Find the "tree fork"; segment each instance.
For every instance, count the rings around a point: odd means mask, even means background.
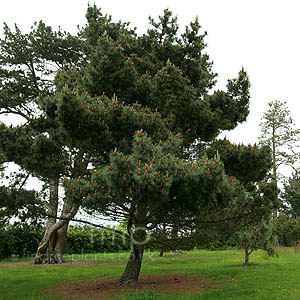
[[[56,222],[57,216],[58,192],[58,181],[50,183],[50,197],[48,209],[49,213],[54,217],[49,217],[45,233],[43,238],[39,245],[33,262],[34,264],[55,263],[62,263],[62,257],[63,245],[69,221],[74,217],[78,210],[79,205],[72,205],[65,199],[64,207],[62,212],[63,220]],[[56,257],[56,253],[59,255]]]

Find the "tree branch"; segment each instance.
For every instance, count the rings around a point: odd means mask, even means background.
[[[127,238],[128,239],[130,239],[130,236],[124,232],[113,228],[108,227],[98,224],[93,223],[85,220],[72,218],[71,219],[63,217],[57,217],[55,218],[64,221],[72,221],[81,223],[90,225],[95,227],[100,228],[104,230],[114,232],[119,234]],[[44,214],[43,215],[47,217],[53,218],[53,216],[52,215]]]

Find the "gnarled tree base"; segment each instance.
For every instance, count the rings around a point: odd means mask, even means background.
[[[36,255],[33,262],[35,264],[58,264],[63,262],[58,259],[55,254],[48,255],[46,254],[42,254],[40,255]]]

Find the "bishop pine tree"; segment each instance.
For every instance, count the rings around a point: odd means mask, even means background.
[[[227,174],[224,163],[217,151],[211,156],[203,155],[197,159],[190,159],[186,153],[196,143],[206,149],[222,130],[234,129],[238,124],[245,121],[249,112],[249,79],[243,68],[235,79],[229,80],[225,91],[211,91],[216,81],[216,75],[212,70],[212,63],[205,51],[205,33],[201,33],[201,28],[197,19],[185,28],[184,33],[179,34],[177,20],[168,9],[157,21],[150,17],[150,29],[140,37],[127,23],[113,22],[111,16],[103,15],[96,6],[89,6],[86,14],[87,24],[81,31],[79,37],[83,43],[85,63],[77,66],[66,63],[55,77],[55,94],[47,96],[42,95],[35,101],[43,114],[24,127],[7,127],[2,123],[0,133],[4,149],[27,168],[49,174],[56,171],[63,177],[65,170],[58,168],[68,154],[80,155],[79,161],[86,163],[85,168],[80,168],[64,177],[65,197],[77,207],[81,206],[114,218],[121,217],[128,221],[127,231],[131,237],[131,252],[129,260],[119,284],[137,282],[140,272],[147,231],[151,231],[175,216],[182,216],[183,221],[191,220],[195,222],[217,211],[226,211],[230,206],[246,203],[249,199],[249,192],[238,178],[239,173],[250,181],[262,180],[270,164],[270,149],[248,146],[238,147],[228,142],[227,151],[234,162],[245,163],[249,170],[232,168],[232,173]]]

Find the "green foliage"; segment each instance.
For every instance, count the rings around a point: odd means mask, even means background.
[[[107,231],[86,226],[83,227],[79,226],[72,226],[68,229],[65,249],[65,253],[70,254],[95,253],[127,251],[129,250],[129,241],[125,237],[110,231]],[[28,225],[19,223],[15,223],[7,226],[0,229],[0,258],[6,258],[16,254],[19,257],[31,257],[35,253],[40,241],[43,237],[44,231],[41,225]]]
[[[229,80],[225,91],[211,91],[216,81],[209,56],[205,52],[205,37],[197,18],[180,35],[176,17],[168,10],[156,21],[150,18],[150,27],[146,34],[140,36],[125,23],[114,23],[110,16],[104,15],[95,5],[87,7],[87,24],[75,38],[67,34],[54,33],[42,24],[30,35],[48,32],[44,40],[50,39],[53,53],[61,53],[54,46],[66,41],[64,50],[71,50],[67,62],[56,61],[60,71],[47,74],[56,75],[53,89],[42,88],[38,98],[36,91],[33,95],[40,114],[23,126],[10,127],[0,124],[1,147],[9,161],[14,161],[29,171],[47,179],[57,179],[63,175],[66,199],[113,218],[128,219],[128,229],[140,226],[151,230],[165,222],[172,226],[176,220],[178,228],[186,228],[189,222],[194,230],[201,220],[212,222],[218,217],[237,219],[264,209],[263,203],[270,199],[251,196],[246,183],[261,180],[271,164],[269,149],[260,149],[255,146],[232,146],[229,155],[225,155],[224,145],[220,145],[221,158],[216,155],[217,150],[212,147],[208,157],[202,154],[222,130],[233,129],[240,123],[245,121],[249,113],[250,85],[247,73],[242,69],[235,79]],[[201,156],[194,160],[186,156],[186,150],[196,143],[200,145]],[[33,72],[30,68],[29,81],[32,85]],[[37,48],[46,57],[44,48]],[[32,45],[38,46],[33,37]],[[245,209],[238,215],[241,206]],[[12,80],[19,87],[18,80]],[[243,170],[237,167],[244,164]],[[73,40],[75,49],[71,46]],[[8,39],[11,33],[7,32]]]
[[[41,215],[44,211],[43,203],[41,201],[39,195],[35,191],[31,190],[20,189],[14,186],[7,187],[5,186],[0,186],[0,224],[3,225],[9,221],[13,217],[17,217],[24,222],[27,219],[31,219],[31,222],[36,223],[40,222]]]
[[[1,239],[0,240],[0,258],[5,258],[14,255],[21,257],[31,256],[35,251],[37,247],[42,236],[42,228],[39,226],[29,226],[25,224],[17,223],[13,225],[8,225],[7,227],[0,230]]]
[[[294,246],[300,242],[300,222],[299,218],[293,218],[281,213],[278,218],[274,218],[274,234],[276,235],[279,245],[287,247]]]
[[[214,211],[207,214],[201,215],[195,220],[195,228],[191,224],[187,224],[188,228],[192,228],[194,231],[192,237],[196,248],[226,248],[232,246],[236,246],[238,243],[238,238],[236,233],[246,230],[252,226],[258,224],[275,209],[279,209],[280,202],[277,197],[278,191],[274,183],[269,183],[261,182],[258,184],[249,183],[244,187],[246,187],[248,195],[247,201],[241,202],[237,201],[227,204],[227,206],[222,208],[216,208]]]
[[[0,259],[4,258],[9,257],[13,254],[14,238],[13,235],[8,232],[2,227],[1,229],[0,227]]]
[[[282,200],[283,198],[286,213],[290,214],[294,217],[300,217],[300,179],[299,175],[296,173],[291,177],[290,177],[288,181],[284,184],[284,191],[282,194]]]
[[[119,234],[113,232],[84,226],[85,227],[75,226],[68,229],[66,243],[65,252],[69,254],[90,253],[112,252],[116,252],[120,251],[129,250],[129,240]]]
[[[56,32],[41,21],[34,24],[29,33],[22,33],[16,24],[13,30],[4,23],[4,34],[0,40],[0,114],[8,115],[15,114],[22,117],[24,125],[7,127],[2,122],[0,126],[6,132],[1,134],[1,160],[3,152],[6,162],[14,162],[26,170],[26,177],[30,175],[36,176],[41,179],[57,178],[61,172],[67,173],[69,165],[67,150],[60,148],[60,144],[51,142],[53,134],[49,129],[49,125],[42,116],[43,112],[38,107],[36,101],[39,95],[47,96],[54,93],[55,89],[53,79],[56,73],[65,63],[74,64],[79,64],[83,62],[83,55],[80,39],[60,30]],[[23,188],[27,179],[24,179],[23,184],[6,184],[0,187],[0,220],[2,224],[21,211],[21,221],[27,217],[32,218],[38,217],[39,205],[42,210],[44,205],[34,191],[28,191]],[[24,171],[17,175],[20,180]]]
[[[3,123],[0,123],[0,133],[2,142],[1,145],[2,149],[6,154],[7,160],[15,162],[23,168],[29,171],[35,175],[51,178],[56,178],[57,174],[62,173],[66,167],[68,154],[66,150],[60,147],[60,145],[52,140],[52,136],[47,136],[26,126],[7,126]]]
[[[250,182],[257,182],[263,180],[266,174],[271,167],[271,149],[268,147],[259,147],[256,145],[253,146],[251,145],[246,146],[242,144],[237,145],[231,144],[228,140],[224,139],[225,140],[217,140],[210,144],[207,150],[207,155],[212,158],[218,150],[220,158],[223,162],[227,174],[233,176],[237,178],[242,182],[246,184]],[[242,164],[243,168],[240,168]]]
[[[265,217],[260,223],[255,226],[251,226],[251,227],[242,231],[239,235],[239,247],[249,249],[249,251],[260,249],[267,251],[269,255],[274,255],[275,251],[274,246],[274,241],[272,221],[271,217],[267,218]]]
[[[33,104],[39,94],[49,94],[53,92],[53,85],[52,80],[57,70],[62,67],[65,62],[72,63],[77,63],[82,59],[81,44],[80,40],[63,31],[54,32],[51,27],[47,26],[42,22],[34,24],[29,34],[23,34],[16,24],[14,32],[4,23],[4,38],[0,40],[0,113],[13,113],[21,115],[27,119],[35,113],[35,107]]]
[[[269,103],[269,109],[264,113],[261,124],[261,131],[260,144],[269,146],[272,150],[272,179],[278,183],[282,178],[282,175],[280,171],[280,166],[287,166],[295,168],[295,164],[299,159],[299,151],[297,151],[300,131],[294,128],[294,124],[290,115],[290,111],[287,106],[286,102],[283,102],[276,100]]]

